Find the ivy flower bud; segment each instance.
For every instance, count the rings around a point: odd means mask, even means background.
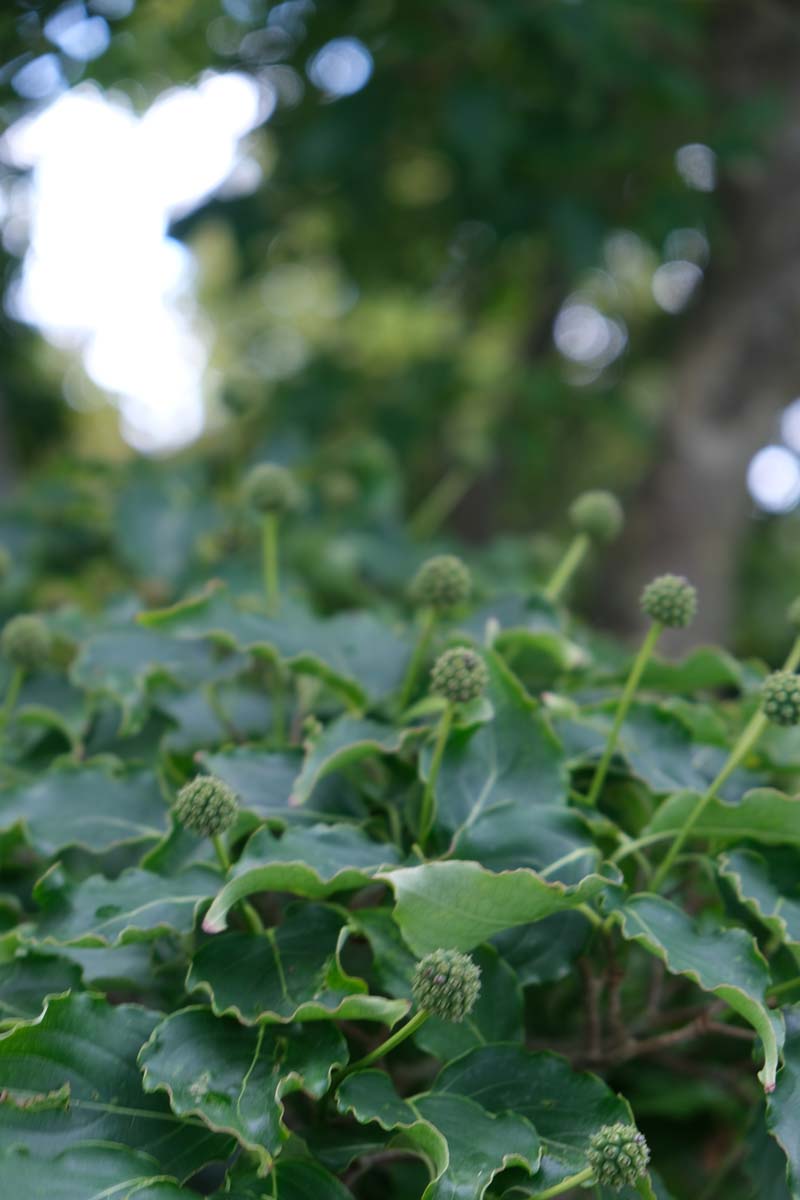
[[[419,1009],[451,1022],[460,1022],[472,1011],[481,990],[480,970],[470,956],[454,950],[439,949],[429,954],[418,962],[412,980],[412,993]]]
[[[203,836],[214,837],[226,831],[235,821],[238,811],[237,797],[227,784],[213,776],[198,776],[183,786],[179,792],[174,807],[175,817],[185,828]]]
[[[488,671],[481,656],[467,647],[459,646],[447,650],[436,660],[431,673],[431,690],[452,703],[467,703],[479,697],[484,691],[488,683]]]
[[[670,628],[684,628],[691,624],[696,612],[697,604],[697,591],[684,577],[671,574],[666,574],[655,579],[644,588],[640,601],[643,612],[654,621]]]
[[[300,501],[300,492],[292,474],[288,469],[280,465],[271,463],[260,463],[251,469],[243,483],[243,498],[247,506],[257,515],[262,516],[270,513],[284,514],[299,507]]]
[[[771,722],[781,726],[791,726],[800,723],[800,677],[792,671],[779,670],[774,672],[767,677],[762,686],[762,704],[765,715]]]
[[[468,599],[471,589],[471,576],[469,570],[459,558],[453,555],[442,555],[432,557],[422,564],[412,582],[410,591],[412,599],[419,606],[431,607],[437,610],[445,610],[461,604]]]
[[[585,534],[594,540],[602,542],[610,542],[618,536],[624,524],[624,516],[622,508],[616,497],[608,491],[595,490],[583,493],[574,500],[569,509],[570,520],[576,531]]]
[[[588,1161],[594,1172],[596,1181],[602,1186],[621,1191],[627,1187],[633,1187],[640,1178],[646,1174],[650,1153],[645,1138],[634,1126],[620,1123],[603,1127],[591,1137],[587,1154]]]
[[[3,654],[14,666],[27,670],[33,670],[44,665],[50,656],[52,645],[51,635],[43,620],[38,616],[30,614],[21,614],[10,619],[4,627],[0,636],[0,648]]]

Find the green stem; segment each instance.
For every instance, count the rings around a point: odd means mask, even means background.
[[[335,1089],[346,1077],[358,1070],[365,1069],[389,1053],[414,1033],[423,1025],[430,1015],[427,1011],[418,1010],[410,1020],[386,1040],[365,1056],[355,1062],[350,1064],[338,1074],[333,1084]]]
[[[262,560],[265,592],[268,616],[276,616],[279,608],[279,576],[278,553],[278,516],[274,513],[266,513],[263,519],[262,528]]]
[[[0,713],[0,741],[4,738],[5,733],[8,722],[16,704],[21,687],[25,677],[25,667],[15,666],[12,673]]]
[[[596,770],[586,801],[587,806],[594,806],[600,793],[612,758],[615,750],[619,734],[644,671],[663,629],[662,624],[654,621],[644,639],[632,667],[619,702],[612,727],[601,759]]]
[[[418,841],[420,846],[423,850],[433,822],[434,812],[434,792],[443,755],[452,725],[454,712],[452,704],[448,702],[441,716],[437,729],[435,742],[428,775],[423,794],[420,813]]]
[[[556,601],[585,556],[590,546],[590,540],[587,534],[578,532],[573,539],[544,589],[544,596],[552,602]]]
[[[462,498],[472,483],[474,476],[473,472],[463,467],[455,467],[444,475],[410,518],[408,528],[411,536],[417,540],[427,540],[435,534]]]
[[[420,633],[402,685],[398,704],[400,712],[404,711],[410,700],[416,680],[425,659],[435,626],[436,620],[436,611],[432,608],[426,608],[422,615]]]
[[[766,995],[769,997],[775,997],[800,986],[800,976],[775,984],[766,989]]]
[[[769,721],[760,707],[753,715],[741,734],[724,765],[707,790],[698,800],[656,871],[651,882],[650,889],[655,893],[664,881],[677,856],[706,807],[736,768],[757,743]],[[794,671],[800,662],[800,635],[795,640],[784,663],[783,670]]]
[[[561,1181],[553,1186],[531,1196],[530,1200],[548,1200],[594,1179],[594,1171],[590,1166],[582,1171]]]
[[[264,926],[258,914],[248,901],[242,900],[239,904],[242,914],[251,932],[255,934],[264,934]],[[224,843],[220,835],[214,835],[212,840],[217,856],[223,871],[227,874],[231,866],[231,861]]]
[[[697,801],[655,872],[651,882],[650,891],[657,892],[671,869],[674,861],[706,807],[743,759],[755,745],[768,723],[763,711],[759,709],[752,717],[741,734],[723,767],[707,789]]]

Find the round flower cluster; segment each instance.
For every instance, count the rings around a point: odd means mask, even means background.
[[[446,610],[459,605],[466,601],[471,591],[471,578],[469,570],[459,558],[453,555],[439,555],[428,559],[419,569],[411,585],[411,597],[415,604],[440,610]]]
[[[480,970],[470,956],[454,950],[439,949],[429,954],[417,963],[412,982],[412,993],[419,1009],[451,1022],[460,1022],[472,1011],[480,992]]]
[[[299,507],[300,501],[300,491],[290,471],[281,465],[270,463],[261,463],[252,468],[245,479],[243,487],[243,496],[245,503],[252,511],[261,516],[272,513],[283,514]]]
[[[689,625],[695,616],[697,605],[697,591],[684,577],[671,574],[666,574],[655,579],[644,588],[641,598],[641,609],[653,621],[670,628],[683,628]]]
[[[620,1123],[603,1127],[591,1137],[587,1156],[598,1184],[617,1190],[633,1186],[646,1173],[650,1155],[645,1138],[634,1126]]]
[[[48,628],[40,617],[30,614],[20,614],[10,619],[4,627],[0,636],[0,647],[4,657],[17,667],[27,670],[33,670],[44,665],[50,656],[52,648],[52,639]]]
[[[214,837],[226,831],[235,821],[238,811],[238,802],[235,793],[222,781],[212,776],[198,776],[183,786],[179,792],[174,807],[176,818],[184,827],[203,836]]]
[[[762,703],[764,713],[771,722],[781,726],[790,726],[800,723],[800,677],[792,671],[780,670],[774,672],[767,677],[762,686]]]
[[[470,702],[482,694],[488,683],[488,672],[482,657],[474,651],[466,647],[455,647],[446,651],[436,660],[431,673],[431,690],[453,704]]]
[[[569,509],[569,517],[574,528],[579,532],[584,533],[595,541],[610,542],[618,536],[623,526],[624,516],[620,503],[612,493],[600,490],[586,492],[576,498]]]

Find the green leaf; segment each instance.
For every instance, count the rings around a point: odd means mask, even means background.
[[[81,989],[81,967],[63,957],[35,952],[23,947],[13,949],[10,957],[0,965],[0,1014],[4,1017],[34,1018],[42,1011],[44,997],[65,992],[71,989],[77,991]]]
[[[633,1121],[629,1106],[594,1075],[574,1072],[564,1058],[548,1053],[534,1053],[516,1046],[495,1045],[475,1049],[444,1068],[433,1084],[433,1092],[458,1095],[476,1100],[488,1113],[501,1114],[509,1110],[531,1123],[541,1139],[543,1154],[534,1190],[538,1192],[554,1185],[585,1168],[589,1140],[604,1124]]]
[[[207,689],[197,690],[177,694],[161,692],[154,698],[154,706],[176,725],[165,734],[162,747],[169,753],[189,755],[199,750],[236,740],[261,737],[272,726],[273,712],[271,700],[262,690],[237,684],[218,683],[214,687],[216,702],[213,706]]]
[[[114,847],[160,839],[168,827],[168,810],[155,774],[147,769],[119,770],[105,760],[78,765],[64,762],[51,768],[32,782],[13,786],[0,793],[0,830],[23,829],[36,853],[49,858],[67,847],[80,846],[98,855]]]
[[[257,613],[236,607],[227,589],[218,583],[211,585],[202,593],[171,608],[142,614],[139,619],[143,625],[182,638],[192,639],[208,637],[225,646],[285,661],[298,673],[311,675],[321,679],[358,706],[364,707],[370,699],[388,695],[400,684],[411,650],[410,644],[369,612],[346,612],[327,618],[318,618],[297,609],[278,618],[269,618]]]
[[[460,1095],[440,1093],[420,1095],[408,1101],[397,1098],[387,1075],[377,1071],[361,1071],[345,1079],[338,1090],[337,1101],[340,1111],[351,1113],[361,1123],[376,1121],[385,1130],[400,1130],[400,1144],[409,1143],[430,1163],[434,1177],[422,1200],[481,1200],[495,1175],[506,1167],[517,1166],[530,1173],[536,1170],[540,1153],[537,1132],[528,1121],[515,1112],[492,1114],[479,1104]]]
[[[792,1200],[797,1200],[800,1195],[800,1125],[797,1120],[798,1106],[800,1102],[800,1008],[795,1006],[785,1010],[786,1028],[786,1041],[784,1049],[784,1063],[778,1074],[774,1093],[767,1098],[767,1128],[782,1150],[786,1158],[786,1177]]]
[[[135,1200],[196,1200],[197,1193],[165,1177],[156,1159],[147,1154],[133,1151],[117,1145],[79,1145],[66,1150],[54,1159],[47,1159],[30,1154],[25,1148],[16,1147],[0,1152],[0,1187],[19,1198],[45,1197],[49,1200],[131,1200],[135,1195]]]
[[[536,923],[503,931],[493,937],[492,943],[511,967],[523,986],[554,982],[565,978],[573,969],[575,961],[583,950],[591,933],[591,929],[585,917],[581,913],[565,912],[544,919]]]
[[[302,768],[293,785],[290,805],[299,806],[306,803],[318,782],[327,775],[376,754],[395,754],[402,747],[405,733],[375,721],[344,716],[330,723],[312,743],[303,763]]]
[[[800,876],[800,857],[795,849],[771,849],[761,853],[747,849],[735,850],[720,857],[718,864],[719,876],[732,887],[737,899],[747,907],[782,943],[792,946],[800,946],[800,900],[796,899],[798,880]]]
[[[235,1020],[217,1017],[208,1008],[194,1007],[178,1011],[157,1025],[139,1055],[146,1092],[166,1091],[173,1111],[181,1117],[197,1115],[214,1131],[233,1135],[244,1148],[253,1151],[265,1166],[269,1164],[289,1134],[283,1122],[283,1097],[300,1089],[319,1099],[327,1090],[333,1068],[346,1065],[348,1055],[345,1040],[332,1024],[324,1022],[296,1027],[272,1026],[244,1027]]]
[[[533,806],[562,804],[566,802],[568,780],[563,752],[538,707],[497,655],[487,651],[485,658],[490,672],[489,695],[495,710],[495,720],[469,729],[456,729],[449,738],[436,785],[437,827],[456,835],[468,827],[473,838],[480,843],[486,839],[482,824],[493,825],[496,819],[513,821],[518,809],[530,818]],[[422,778],[427,777],[432,750],[429,745],[422,757]]]
[[[474,823],[467,823],[458,834],[449,851],[453,858],[475,861],[494,871],[529,867],[561,882],[576,883],[598,868],[601,853],[594,843],[589,826],[581,814],[571,809],[547,805],[532,807],[512,798],[495,802],[478,815]]]
[[[367,983],[345,972],[338,957],[348,931],[345,916],[333,907],[316,904],[294,904],[287,909],[281,925],[264,937],[232,932],[208,941],[195,955],[187,976],[187,989],[208,992],[215,1013],[229,1013],[248,1023],[263,1020],[278,1022],[319,1020],[328,1018],[372,1020],[394,1025],[409,1009],[408,1001],[368,995]]]
[[[780,1020],[769,1008],[764,994],[771,981],[766,963],[753,939],[741,929],[709,928],[698,929],[689,916],[673,904],[657,896],[642,894],[630,898],[614,910],[620,922],[623,936],[638,943],[661,959],[670,973],[687,976],[704,990],[716,994],[753,1027],[763,1043],[766,1064],[758,1075],[768,1093],[774,1087],[779,1048],[784,1034]]]
[[[544,880],[529,868],[492,874],[475,862],[428,862],[421,866],[381,873],[378,877],[390,885],[396,896],[395,917],[408,945],[420,957],[440,947],[450,947],[466,951],[505,929],[541,920],[555,913],[568,910],[595,897],[609,887],[609,881],[598,875],[588,875],[575,887]]]
[[[52,998],[38,1022],[20,1024],[0,1039],[0,1085],[17,1098],[55,1091],[69,1084],[70,1102],[68,1111],[30,1111],[5,1103],[0,1105],[0,1151],[13,1146],[25,1146],[33,1158],[50,1158],[82,1141],[121,1143],[133,1149],[147,1148],[163,1171],[183,1179],[211,1160],[227,1157],[231,1139],[212,1134],[206,1127],[180,1121],[170,1111],[165,1096],[145,1095],[135,1057],[160,1018],[159,1014],[131,1005],[112,1006],[97,995],[79,994]]]
[[[278,816],[284,825],[292,815],[288,808],[293,786],[303,764],[300,750],[275,751],[257,746],[235,746],[213,753],[201,753],[198,758],[207,771],[226,782],[238,795],[242,807],[256,813],[265,820]]]
[[[292,1157],[288,1158],[283,1155],[275,1162],[274,1171],[276,1193],[279,1200],[352,1200],[352,1193],[319,1163],[311,1159]],[[230,1175],[230,1187],[221,1192],[214,1193],[212,1200],[272,1200],[272,1181],[259,1175],[251,1168],[237,1166]]]
[[[679,693],[690,694],[700,691],[714,691],[733,688],[743,691],[750,681],[749,674],[735,658],[724,650],[714,646],[702,646],[696,648],[681,660],[674,662],[653,657],[647,665],[642,682],[643,688],[664,691],[672,695]]]
[[[154,939],[166,933],[188,934],[193,929],[198,908],[219,890],[220,872],[200,865],[169,878],[140,869],[129,869],[110,880],[99,874],[78,882],[73,880],[56,864],[34,887],[34,897],[43,912],[30,940],[88,947],[123,945],[127,943]]]
[[[316,825],[306,829],[290,829],[278,839],[267,829],[258,830],[249,841],[243,855],[233,868],[230,880],[215,899],[202,924],[206,932],[217,933],[227,926],[227,914],[237,901],[251,894],[264,891],[286,891],[316,899],[339,892],[363,887],[384,866],[398,861],[398,853],[392,845],[373,841],[357,828]]]
[[[122,709],[122,732],[133,732],[139,728],[145,713],[145,700],[148,688],[159,683],[168,683],[187,688],[218,679],[228,678],[242,670],[246,660],[234,655],[221,658],[210,645],[166,636],[154,631],[134,627],[96,633],[86,640],[71,667],[70,678],[75,686],[90,693],[110,698]]]
[[[692,837],[712,838],[727,845],[747,839],[767,844],[800,844],[800,797],[793,797],[774,789],[758,788],[749,790],[736,804],[730,804],[716,797],[707,804],[692,830]],[[665,801],[641,832],[643,836],[660,835],[665,838],[673,836],[682,828],[699,798],[697,792],[680,792]]]
[[[631,773],[656,793],[672,792],[681,789],[704,790],[716,775],[726,758],[726,750],[714,745],[706,745],[693,742],[683,722],[665,707],[635,702],[626,717],[617,746],[617,756],[625,761]],[[615,704],[604,709],[585,714],[579,719],[563,719],[555,721],[556,728],[569,750],[572,760],[576,765],[596,760],[604,748],[614,715]],[[728,782],[722,794],[740,795],[744,787],[759,781],[752,773],[739,769]]]

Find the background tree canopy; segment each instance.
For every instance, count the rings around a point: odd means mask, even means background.
[[[227,463],[268,453],[294,465],[324,462],[326,495],[346,510],[352,479],[382,478],[375,519],[416,511],[420,528],[438,526],[478,542],[498,530],[514,530],[534,560],[546,561],[553,549],[534,532],[586,485],[613,486],[634,515],[600,594],[608,623],[626,627],[638,583],[665,567],[692,575],[705,599],[695,635],[721,637],[733,626],[740,650],[780,654],[770,619],[779,589],[788,599],[800,588],[795,516],[765,517],[747,489],[748,464],[767,445],[750,485],[763,509],[786,513],[800,499],[800,471],[792,447],[791,402],[799,391],[800,239],[797,235],[800,16],[791,0],[602,0],[461,0],[457,3],[267,0],[69,0],[65,4],[13,3],[0,20],[3,150],[0,168],[6,307],[2,320],[3,453],[9,473],[70,449],[80,458],[118,459],[122,445],[108,395],[125,411],[124,392],[98,364],[89,323],[65,336],[20,301],[19,272],[48,256],[47,229],[36,219],[48,172],[20,123],[63,101],[68,88],[141,119],[172,88],[201,89],[217,76],[251,79],[260,108],[222,180],[168,206],[171,237],[189,248],[190,281],[175,302],[202,349],[206,428],[199,454],[224,476]],[[202,129],[191,141],[176,123],[160,168],[170,180],[203,153]],[[82,173],[106,149],[88,134],[74,165],[73,220],[80,226]],[[157,367],[160,351],[132,308],[129,336]],[[132,236],[128,208],[102,230],[112,253]],[[131,212],[138,201],[136,164],[109,161],[107,173],[131,170]],[[196,447],[167,473],[195,470]],[[391,485],[379,463],[388,457],[396,464]]]

